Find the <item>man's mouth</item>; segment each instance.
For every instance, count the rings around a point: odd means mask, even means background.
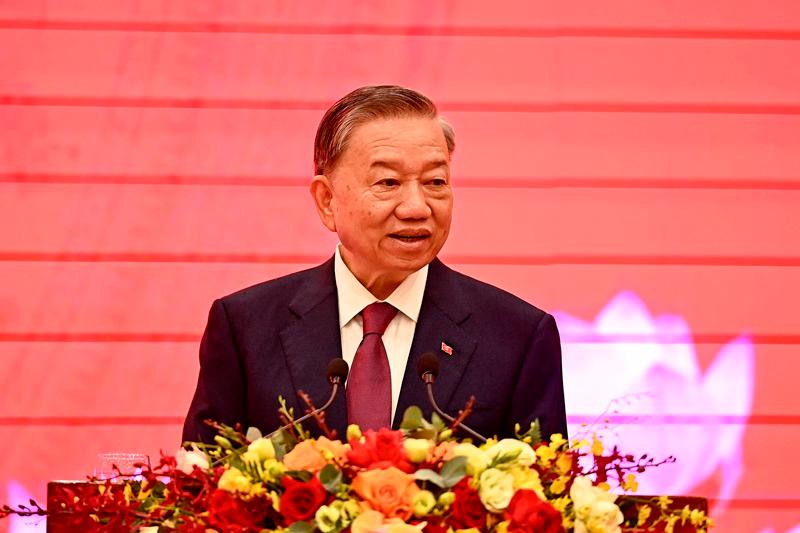
[[[409,243],[422,241],[430,237],[430,233],[426,232],[399,232],[395,233],[389,234],[389,237],[400,241]]]

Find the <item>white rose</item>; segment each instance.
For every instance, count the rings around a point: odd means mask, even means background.
[[[577,477],[574,481],[570,491],[570,496],[574,503],[575,515],[574,533],[621,533],[620,525],[624,518],[619,508],[615,503],[616,496],[598,487],[593,486],[590,480],[585,477]]]
[[[507,438],[501,440],[487,450],[487,454],[491,461],[505,455],[511,455],[518,454],[516,458],[511,463],[524,466],[530,466],[536,462],[536,454],[532,447],[528,444],[519,440]]]
[[[514,489],[513,485],[514,479],[512,474],[495,468],[492,468],[485,471],[480,475],[478,493],[481,500],[485,507],[491,512],[500,512],[507,508],[514,494]]]
[[[471,475],[477,475],[484,471],[488,465],[489,461],[488,454],[471,443],[460,443],[455,446],[452,453],[456,456],[462,456],[467,458],[467,472]]]
[[[275,450],[271,440],[267,438],[262,437],[250,443],[248,447],[248,453],[258,458],[258,460],[262,462],[275,457]]]
[[[196,466],[203,470],[209,469],[210,465],[206,454],[193,445],[192,450],[188,450],[181,448],[176,452],[175,456],[177,465],[177,469],[187,474],[191,474],[194,466]]]

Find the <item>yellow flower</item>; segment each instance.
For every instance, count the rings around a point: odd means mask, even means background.
[[[341,517],[341,513],[335,507],[323,505],[317,511],[315,515],[315,522],[318,529],[323,533],[329,533],[337,528],[337,523]]]
[[[535,491],[542,500],[546,499],[539,475],[537,471],[527,467],[517,467],[510,470],[509,471],[513,478],[513,486],[514,490],[527,489]]]
[[[404,449],[409,460],[413,463],[420,463],[425,461],[433,447],[434,443],[427,439],[406,438],[403,442]]]
[[[363,436],[359,426],[355,424],[349,424],[346,431],[346,437],[348,441],[354,440],[359,441]]]
[[[275,458],[275,450],[272,441],[264,437],[257,439],[248,445],[248,449],[246,453],[252,454],[256,459],[263,462],[264,461]]]
[[[706,521],[706,516],[704,512],[697,509],[692,509],[690,516],[690,522],[695,526],[700,526]]]
[[[566,509],[572,502],[569,496],[564,496],[556,499],[549,500],[550,504],[563,515]]]
[[[551,435],[550,443],[550,447],[554,449],[560,448],[564,444],[568,442],[563,437],[561,433],[555,433]]]
[[[602,456],[604,449],[602,442],[598,439],[596,435],[593,438],[593,442],[591,448],[592,454],[596,456]]]
[[[412,508],[413,512],[416,517],[422,517],[427,515],[432,511],[436,504],[436,498],[429,490],[422,490],[414,496],[412,503]]]
[[[566,488],[566,482],[570,479],[564,476],[560,476],[550,485],[550,492],[555,495],[559,495],[559,494],[563,493]]]
[[[278,480],[282,478],[287,468],[281,462],[276,459],[268,459],[264,464],[264,465],[260,472],[262,481],[267,482]]]
[[[666,511],[668,508],[673,502],[668,496],[658,496],[658,501],[660,509]]]
[[[637,528],[645,525],[652,512],[652,508],[648,505],[644,505],[640,507],[639,506],[637,522]]]
[[[546,466],[556,457],[556,453],[548,446],[539,446],[535,452],[538,457],[541,464]]]
[[[491,512],[501,512],[507,508],[513,495],[514,491],[513,483],[514,479],[512,474],[495,468],[492,468],[485,471],[480,475],[478,493],[481,500],[485,507]]]
[[[235,467],[231,467],[222,474],[218,483],[218,488],[231,492],[238,492],[249,493],[251,487],[251,483],[248,477]]]
[[[561,453],[556,460],[556,468],[559,474],[563,475],[568,473],[572,468],[574,461],[573,456],[569,453]]]
[[[452,491],[448,491],[441,494],[438,499],[438,504],[440,507],[447,508],[452,505],[455,500],[455,495]]]
[[[353,500],[347,500],[342,502],[336,500],[333,504],[340,512],[342,519],[343,526],[346,527],[361,513],[361,509],[358,503]]]
[[[495,527],[495,533],[507,533],[508,529],[509,521],[505,520],[498,523]]]
[[[574,440],[571,449],[576,450],[577,450],[588,447],[590,445],[588,441],[584,438],[585,439],[578,440]]]
[[[638,483],[634,474],[630,473],[625,477],[622,486],[622,488],[627,491],[636,492],[638,489]]]

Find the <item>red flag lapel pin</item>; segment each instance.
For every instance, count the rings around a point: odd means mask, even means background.
[[[447,354],[447,355],[452,356],[454,352],[453,348],[449,345],[447,344],[443,341],[441,344],[441,351]]]

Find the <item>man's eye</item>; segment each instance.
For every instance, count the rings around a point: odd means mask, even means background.
[[[399,180],[398,180],[394,178],[385,178],[378,181],[377,185],[389,187],[393,187],[399,185]]]
[[[429,185],[430,184],[436,187],[442,187],[447,185],[447,180],[444,178],[434,178],[429,181]]]

